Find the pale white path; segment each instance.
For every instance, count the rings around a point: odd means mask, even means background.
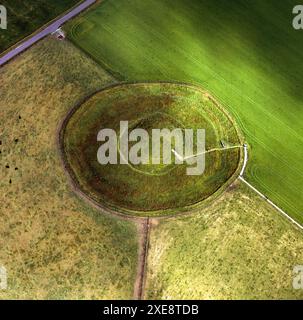
[[[198,156],[213,152],[218,151],[222,151],[239,148],[242,148],[242,146],[238,145],[236,146],[227,147],[221,148],[215,148],[199,153],[185,157],[181,156],[177,151],[173,149],[171,150],[174,155],[181,161],[185,161],[190,159],[198,157]]]
[[[243,145],[244,151],[244,160],[242,169],[240,173],[240,177],[242,177],[243,176],[247,165],[248,159],[248,154],[247,145],[245,144]]]
[[[286,213],[285,211],[280,208],[275,204],[266,196],[254,187],[247,181],[244,179],[243,175],[245,171],[247,165],[248,159],[248,152],[247,145],[244,145],[244,161],[243,166],[241,172],[239,176],[239,179],[242,181],[250,188],[266,201],[273,207],[277,210],[284,216],[294,224],[300,229],[303,230],[303,226],[300,224]]]

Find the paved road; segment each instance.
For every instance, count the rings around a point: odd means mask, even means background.
[[[54,32],[61,26],[66,22],[77,15],[84,10],[96,2],[96,0],[86,0],[77,7],[75,8],[64,16],[60,18],[48,26],[44,29],[27,40],[19,45],[19,46],[15,48],[2,57],[0,59],[0,66],[4,65],[6,63],[13,58],[30,47],[37,42],[48,35]]]

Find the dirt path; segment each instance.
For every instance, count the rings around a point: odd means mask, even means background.
[[[137,273],[134,290],[134,297],[136,300],[140,300],[144,299],[144,289],[145,285],[146,273],[147,262],[149,242],[150,224],[150,220],[151,219],[147,218],[139,225],[138,226],[139,242],[140,244],[139,249],[138,266]]]

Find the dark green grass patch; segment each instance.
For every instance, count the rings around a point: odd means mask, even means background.
[[[68,121],[64,131],[64,140],[65,154],[74,178],[85,192],[92,198],[105,206],[124,212],[137,215],[151,215],[166,214],[187,208],[204,200],[223,188],[232,178],[237,170],[241,152],[240,147],[233,149],[223,149],[220,143],[221,139],[233,146],[240,146],[240,141],[237,131],[228,115],[214,101],[208,94],[196,87],[177,84],[153,84],[137,84],[121,85],[103,90],[88,100],[77,109]],[[99,130],[107,128],[114,129],[119,137],[120,121],[129,121],[129,132],[135,128],[143,128],[149,133],[154,129],[206,129],[206,150],[219,149],[206,154],[205,172],[198,176],[188,176],[186,170],[188,165],[162,164],[157,165],[150,163],[137,165],[113,164],[101,165],[97,159],[97,152],[102,143],[96,141]]]
[[[6,6],[8,13],[8,30],[0,30],[0,53],[4,51],[45,24],[46,23],[81,1],[78,0],[51,0],[53,1],[45,0],[25,0],[27,1],[19,0],[2,0],[0,4]]]

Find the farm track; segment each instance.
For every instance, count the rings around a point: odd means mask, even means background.
[[[150,226],[150,219],[146,218],[141,224],[139,227],[139,233],[140,241],[139,239],[140,246],[139,248],[138,267],[135,285],[134,292],[134,299],[137,300],[143,300],[144,298],[145,285],[146,277],[146,273],[148,253],[149,246]]]

